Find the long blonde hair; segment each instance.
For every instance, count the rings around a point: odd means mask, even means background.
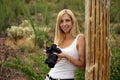
[[[75,16],[71,10],[67,9],[65,9],[61,10],[58,14],[56,23],[55,34],[54,43],[58,45],[63,41],[65,36],[63,32],[61,31],[60,26],[60,22],[61,18],[64,14],[68,14],[71,18],[73,25],[72,30],[71,28],[70,34],[71,36],[76,37],[80,32],[78,27],[78,23],[75,17]]]

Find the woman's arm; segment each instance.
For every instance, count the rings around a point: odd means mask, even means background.
[[[85,39],[83,35],[80,35],[78,38],[77,43],[77,47],[76,45],[78,52],[79,56],[79,60],[76,59],[69,55],[64,53],[60,54],[55,54],[62,58],[66,58],[68,60],[73,64],[81,69],[84,69],[85,67]]]

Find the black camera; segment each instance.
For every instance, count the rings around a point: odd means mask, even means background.
[[[59,53],[63,52],[58,48],[57,49],[57,45],[56,44],[52,44],[51,47],[46,47],[46,54],[48,54],[48,56],[46,60],[45,61],[46,65],[47,63],[49,68],[53,68],[57,60],[58,56],[54,54],[54,52]]]

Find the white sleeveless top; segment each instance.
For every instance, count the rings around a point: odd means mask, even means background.
[[[76,68],[76,66],[74,66],[71,62],[70,63],[67,59],[63,58],[58,62],[56,63],[54,68],[52,68],[48,74],[53,78],[65,79],[68,78],[74,78],[74,72]],[[77,36],[73,41],[71,45],[65,48],[59,48],[63,51],[62,52],[67,54],[78,60],[79,58],[79,57],[76,45],[77,45],[78,34]]]

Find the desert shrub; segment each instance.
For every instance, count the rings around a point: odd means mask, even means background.
[[[113,80],[120,80],[120,54],[119,56],[120,52],[120,48],[118,48],[112,47],[111,49],[112,53],[111,62],[111,70],[110,79]]]
[[[36,51],[35,52],[31,54],[26,50],[25,49],[24,55],[20,56],[20,53],[18,53],[16,57],[14,57],[10,56],[10,55],[8,56],[13,58],[10,58],[10,59],[3,62],[2,65],[4,67],[5,69],[5,67],[10,69],[11,71],[12,69],[18,71],[18,72],[22,72],[26,77],[28,80],[44,80],[44,79],[46,75],[49,70],[48,66],[44,63],[45,58],[42,54],[42,52],[39,52],[38,48],[36,46]],[[8,75],[12,76],[12,74],[10,74]]]
[[[75,80],[85,80],[85,70],[83,70],[77,69],[75,72]]]
[[[118,25],[115,27],[114,26],[114,30],[116,34],[120,34],[120,24],[116,24]]]
[[[113,80],[119,80],[120,78],[120,66],[119,68],[120,64],[120,54],[119,56],[120,52],[120,47],[119,46],[120,42],[117,37],[114,31],[113,30],[109,31],[111,32],[111,42],[110,46],[111,54],[110,52],[111,58],[110,71],[110,79]]]
[[[50,37],[52,35],[48,34],[50,31],[52,29],[47,26],[43,26],[45,25],[42,26],[42,25],[40,27],[36,29],[36,43],[40,48],[45,47],[53,42],[52,38],[51,40]]]
[[[0,16],[1,14],[0,19],[0,31],[3,30],[4,30],[11,25],[11,22],[15,19],[17,20],[16,21],[16,25],[18,22],[18,25],[20,21],[18,20],[20,19],[16,19],[17,17],[22,14],[20,13],[23,13],[22,10],[20,3],[19,5],[20,0],[16,0],[17,1],[11,0],[7,1],[9,0],[1,0],[0,3]],[[21,0],[22,1],[24,0]]]

